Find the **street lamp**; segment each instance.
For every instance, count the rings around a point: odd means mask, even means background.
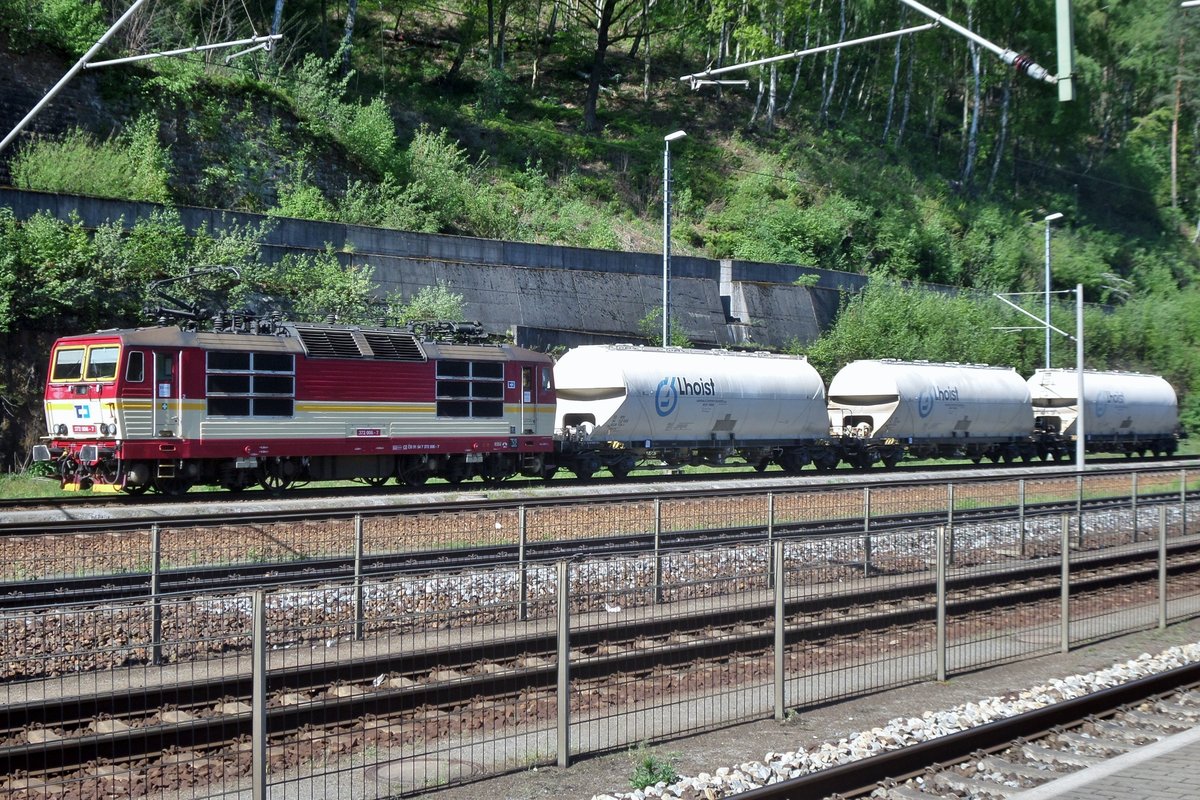
[[[1051,327],[1050,323],[1051,313],[1051,264],[1050,241],[1050,227],[1051,223],[1063,217],[1062,213],[1056,212],[1045,217],[1045,342],[1045,368],[1049,369],[1051,365]]]
[[[664,137],[664,151],[663,182],[664,186],[663,235],[663,278],[662,301],[662,346],[666,347],[670,345],[669,328],[670,324],[669,309],[670,248],[671,190],[670,142],[687,137],[687,133],[681,130],[669,134]]]

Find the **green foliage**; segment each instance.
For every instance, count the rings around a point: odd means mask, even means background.
[[[21,35],[12,37],[12,46],[16,49],[31,49],[43,45],[63,50],[74,58],[81,56],[102,36],[108,27],[104,17],[104,9],[101,3],[76,0],[0,0],[0,26],[18,31]]]
[[[634,769],[630,779],[630,785],[637,790],[641,790],[659,783],[673,784],[679,778],[676,766],[677,758],[673,756],[663,757],[648,751],[643,743],[637,750],[632,753]]]
[[[164,202],[169,199],[167,153],[158,143],[158,123],[150,114],[143,114],[119,136],[102,143],[95,142],[91,136],[78,129],[71,131],[61,141],[37,140],[19,150],[11,165],[14,184],[22,188],[98,196]]]
[[[269,232],[266,226],[235,226],[215,232],[203,229],[187,236],[176,211],[158,212],[126,231],[121,220],[100,227],[92,236],[77,218],[65,224],[44,213],[18,223],[9,209],[0,209],[0,333],[17,329],[71,332],[136,324],[142,320],[150,282],[215,265],[234,267],[242,277],[234,281],[227,272],[173,285],[169,294],[212,311],[249,309],[264,314],[278,309],[291,318],[316,319],[332,314],[347,322],[366,322],[375,315],[370,268],[342,266],[337,254],[327,250],[314,256],[289,256],[269,266],[260,262],[260,243]]]
[[[1026,374],[1035,363],[1038,351],[1036,344],[993,328],[1012,324],[1009,314],[999,302],[991,298],[947,294],[903,286],[883,279],[873,279],[862,293],[847,301],[834,327],[813,344],[806,355],[822,375],[830,377],[849,361],[868,358],[892,358],[1011,365]]]
[[[375,97],[365,106],[354,106],[346,116],[345,126],[341,134],[341,140],[346,149],[374,172],[380,175],[386,175],[394,170],[396,159],[396,132],[388,107],[382,97]]]
[[[655,309],[640,320],[638,324],[639,333],[652,345],[657,346],[663,346],[662,339],[662,309]],[[671,347],[687,348],[691,347],[691,342],[687,337],[678,319],[672,316],[668,331]]]
[[[393,306],[399,307],[396,313],[401,324],[409,322],[426,320],[447,321],[461,321],[465,319],[463,307],[464,303],[463,295],[452,292],[446,282],[440,281],[436,285],[422,287],[406,304],[400,296],[391,297]]]
[[[340,76],[342,50],[326,61],[312,54],[306,55],[290,79],[296,113],[304,120],[305,125],[314,135],[338,141],[352,156],[379,176],[386,176],[397,168],[397,143],[395,126],[387,103],[379,95],[364,105],[344,101],[347,85],[354,74],[352,70]]]

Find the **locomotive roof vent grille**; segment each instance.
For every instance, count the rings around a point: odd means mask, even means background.
[[[297,332],[310,357],[319,358],[362,358],[364,354],[361,351],[351,331],[342,329],[306,328],[298,328]]]
[[[408,361],[425,361],[425,356],[414,335],[404,332],[372,331],[364,331],[363,335],[377,359]]]

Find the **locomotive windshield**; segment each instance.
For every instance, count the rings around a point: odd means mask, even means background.
[[[115,380],[120,348],[118,344],[86,347],[64,347],[55,351],[51,375],[51,382],[106,381]]]

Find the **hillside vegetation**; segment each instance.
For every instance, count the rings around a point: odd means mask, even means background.
[[[147,5],[107,46],[100,59],[267,33],[278,11],[281,43],[225,64],[222,50],[87,72],[96,101],[70,125],[37,124],[0,158],[14,186],[200,205],[424,231],[651,252],[661,247],[664,133],[684,129],[689,137],[672,144],[675,252],[799,264],[977,289],[951,304],[886,282],[849,303],[841,324],[809,352],[827,377],[844,361],[864,355],[1006,362],[1027,373],[1042,362],[1041,336],[992,330],[1025,323],[989,295],[994,292],[1037,292],[1043,288],[1045,215],[1061,211],[1052,244],[1054,289],[1083,284],[1088,311],[1088,365],[1158,372],[1179,388],[1188,426],[1200,429],[1200,305],[1195,221],[1200,213],[1200,13],[1147,0],[1075,2],[1077,100],[1060,104],[1054,86],[1031,80],[946,28],[737,72],[749,86],[688,88],[679,75],[927,22],[896,0],[595,0],[455,0],[437,5],[416,0],[231,2],[182,0]],[[255,267],[257,231],[183,241],[170,217],[96,234],[46,219],[18,223],[0,209],[0,331],[63,329],[134,321],[149,280],[216,260],[257,270],[255,290],[292,300],[301,311],[367,314],[368,276],[329,269],[331,259],[285,265],[275,272]],[[0,0],[0,42],[17,61],[61,74],[127,6],[71,0]],[[987,3],[952,0],[936,10],[1054,71],[1053,0]],[[1073,362],[1073,346],[1061,339],[1055,344],[1055,365]],[[1064,298],[1054,323],[1072,330],[1073,306]],[[88,306],[93,284],[123,289]]]

